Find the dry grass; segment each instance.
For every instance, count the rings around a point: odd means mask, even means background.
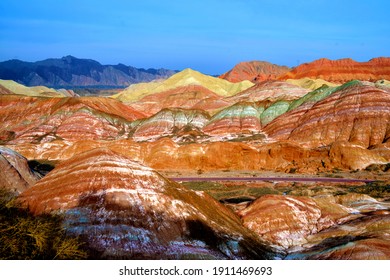
[[[0,189],[0,259],[20,259],[24,260],[33,259],[84,259],[88,257],[87,253],[81,249],[82,245],[77,238],[70,238],[66,236],[61,224],[62,222],[61,217],[52,215],[34,216],[24,209],[21,209],[15,206],[13,198],[11,194],[4,190]]]

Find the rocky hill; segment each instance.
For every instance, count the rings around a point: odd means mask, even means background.
[[[390,78],[390,57],[379,57],[371,59],[367,62],[358,62],[348,58],[346,59],[332,60],[324,58],[316,60],[312,62],[299,65],[289,72],[282,75],[277,79],[281,80],[306,78],[317,79],[321,79],[335,83],[344,83],[352,80],[373,81],[373,82],[384,79],[389,80]]]
[[[276,79],[278,77],[284,74],[290,70],[290,68],[286,66],[281,66],[267,62],[263,61],[251,61],[247,62],[242,62],[233,67],[234,68],[218,77],[227,80],[231,82],[238,82],[246,80],[256,83],[268,80]]]

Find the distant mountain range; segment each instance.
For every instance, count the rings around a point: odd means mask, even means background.
[[[103,65],[96,61],[89,59],[81,59],[71,56],[66,56],[59,59],[50,59],[34,62],[26,62],[17,59],[0,62],[0,79],[8,80],[12,80],[27,86],[32,86],[63,87],[125,87],[135,83],[148,82],[158,79],[165,79],[178,72],[173,70],[163,69],[145,69],[128,66],[123,64],[113,65]]]

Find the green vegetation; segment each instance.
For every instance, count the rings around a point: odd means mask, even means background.
[[[66,236],[64,230],[61,225],[62,221],[61,217],[51,215],[33,216],[27,210],[19,208],[15,205],[15,201],[12,193],[0,188],[0,259],[17,259],[21,260],[38,259],[83,259],[87,258],[87,253],[81,247],[82,245],[77,238],[71,238]]]
[[[245,200],[253,200],[267,194],[282,194],[282,193],[274,189],[267,187],[259,187],[244,185],[231,185],[227,186],[221,183],[204,181],[202,182],[185,182],[181,184],[191,189],[197,191],[204,191],[217,200],[222,201],[226,201],[235,200],[239,201],[240,199]]]
[[[349,187],[349,192],[353,192],[363,194],[365,194],[375,198],[389,198],[390,196],[390,186],[389,182],[385,182],[378,181],[374,182],[368,183],[366,185]]]

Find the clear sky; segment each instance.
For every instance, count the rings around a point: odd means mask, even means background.
[[[292,66],[324,57],[335,59],[349,57],[359,61],[365,61],[378,56],[390,56],[390,0],[320,0],[316,1],[304,0],[249,0],[245,1],[223,0],[200,0],[196,1],[182,0],[161,1],[141,0],[0,0],[0,61],[14,58],[29,61],[34,61],[50,58],[59,58],[66,55],[93,59],[105,64],[116,64],[120,63],[145,68],[166,68],[179,70],[189,67],[207,74],[219,74],[225,72],[241,61],[261,60],[283,65]]]

